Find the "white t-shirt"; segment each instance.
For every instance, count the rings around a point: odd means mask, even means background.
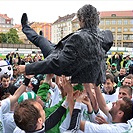
[[[129,124],[124,123],[110,124],[101,124],[101,125],[89,122],[90,121],[86,121],[85,124],[85,126],[84,133],[122,133],[127,131],[129,126],[127,125]]]
[[[14,116],[13,118],[14,113],[15,112],[11,111],[10,112],[3,114],[3,120],[5,131],[5,133],[13,133],[13,132],[16,127],[16,125],[14,121]]]
[[[106,104],[110,103],[111,101],[112,103],[117,101],[118,99],[118,94],[117,90],[114,94],[110,95],[103,93],[102,94],[105,100]]]
[[[26,132],[20,129],[20,128],[16,126],[15,131],[14,129],[13,133],[24,133]]]
[[[53,93],[51,95],[52,102],[50,107],[51,107],[59,103],[60,100],[61,102],[62,98],[59,96],[61,96],[61,92],[58,87],[56,83],[54,83],[55,85],[55,87],[53,88],[50,87],[50,91],[51,89]]]
[[[129,127],[127,132],[125,133],[133,133],[133,117],[130,121],[129,119],[128,122]]]
[[[94,116],[90,116],[94,114],[88,114],[87,110],[88,112],[88,110],[87,106],[83,103],[81,103],[81,120],[85,120],[90,121],[90,119]],[[69,127],[71,119],[71,116],[69,112],[67,113],[69,114],[67,114],[65,119],[62,123],[59,128],[60,128],[60,133],[64,133]],[[80,130],[78,130],[77,133],[84,133]],[[93,119],[94,119],[94,118],[93,117]]]
[[[1,101],[0,110],[0,133],[5,133],[5,131],[3,121],[3,114],[4,114],[10,111],[10,99],[8,98],[6,99],[5,99]]]

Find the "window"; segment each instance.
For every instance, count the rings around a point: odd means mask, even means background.
[[[116,24],[116,20],[112,20],[112,24],[115,25]]]
[[[117,44],[117,47],[121,47],[121,43],[119,41]]]
[[[123,31],[127,32],[128,30],[128,28],[124,28]]]
[[[133,24],[133,18],[131,21],[130,19],[130,24]]]
[[[109,25],[110,23],[110,21],[108,19],[106,22],[106,25]]]
[[[133,35],[123,35],[123,39],[126,40],[133,40]]]
[[[112,28],[111,31],[114,32],[115,32],[115,28]]]
[[[122,40],[122,35],[117,35],[117,40]]]
[[[111,14],[112,17],[116,17],[116,14]]]
[[[114,33],[113,35],[114,41],[116,37]]]
[[[102,19],[100,22],[100,25],[104,25],[104,21]]]
[[[120,20],[119,19],[117,23],[119,24],[117,25],[120,25],[122,24],[122,21]]]
[[[117,31],[120,32],[122,31],[122,28],[118,28]]]
[[[133,28],[130,28],[130,31],[133,32]]]
[[[133,47],[133,43],[126,43],[128,42],[125,43],[124,41],[123,46],[126,47],[131,47],[132,48]]]
[[[128,23],[128,20],[124,20],[123,23],[125,25],[129,24]]]
[[[129,35],[123,35],[123,40],[129,40]]]
[[[133,40],[133,35],[129,35],[129,39],[132,40]]]
[[[128,47],[128,43],[125,43],[124,41],[123,46],[124,47]]]

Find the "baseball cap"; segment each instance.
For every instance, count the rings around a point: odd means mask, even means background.
[[[111,67],[112,66],[115,66],[116,68],[117,64],[116,63],[112,63]]]

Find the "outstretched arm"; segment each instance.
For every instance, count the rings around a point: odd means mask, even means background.
[[[101,92],[100,87],[95,87],[95,91],[98,104],[100,108],[105,114],[105,115],[109,116],[109,110],[108,106],[107,106],[104,98]]]
[[[69,109],[72,110],[73,108],[73,104],[71,104],[75,101],[72,102],[72,98],[73,92],[71,86],[69,86],[68,82],[67,82],[65,77],[63,75],[63,80],[67,95],[67,99],[63,102],[62,106],[61,106],[46,119],[45,124],[45,131],[47,131],[56,125],[60,120],[65,113],[67,108],[68,108],[69,105]]]
[[[34,76],[27,76],[29,77],[25,77],[25,78],[22,85],[16,90],[13,96],[9,97],[10,98],[11,106],[15,104],[20,96],[21,96],[22,93],[26,91],[26,85],[27,87],[30,81],[30,78]]]

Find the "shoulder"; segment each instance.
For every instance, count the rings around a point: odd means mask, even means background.
[[[10,111],[10,100],[11,99],[7,98],[1,101],[1,108],[3,113],[6,113]]]

